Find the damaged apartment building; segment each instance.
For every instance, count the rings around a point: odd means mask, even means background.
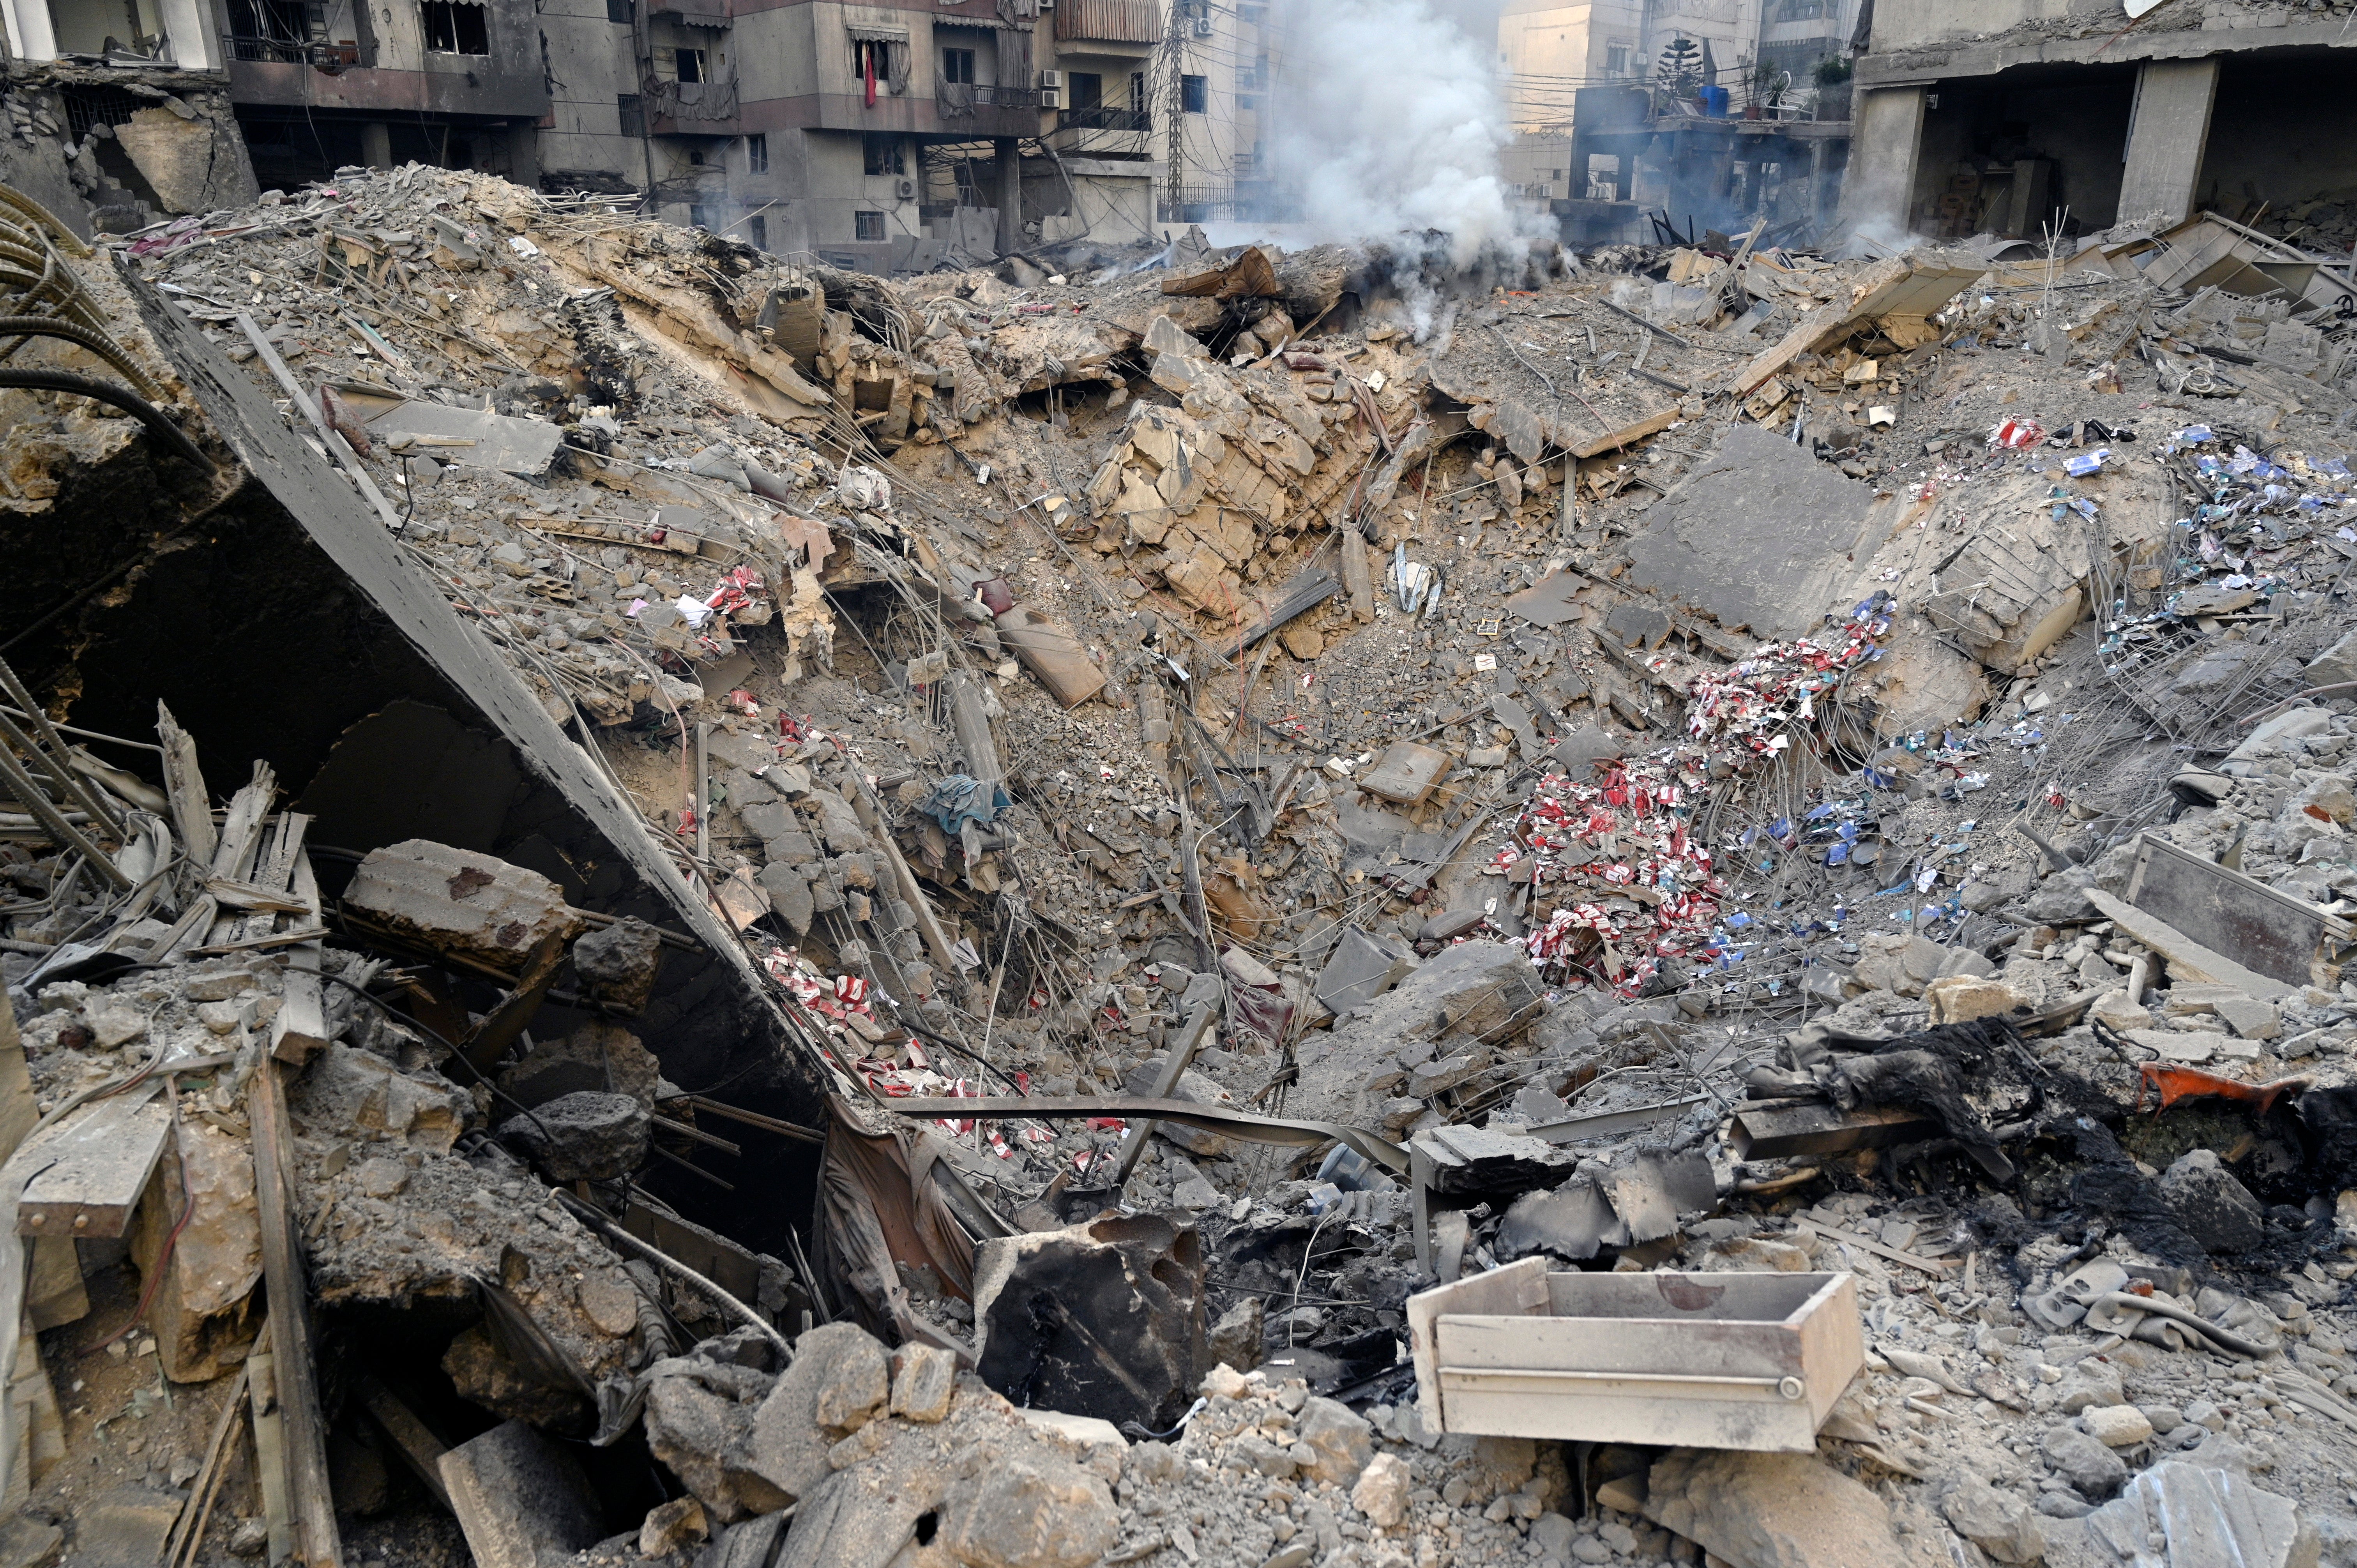
[[[2128,0],[2125,5],[2066,5],[2049,0],[1879,0],[1857,71],[1857,149],[1844,193],[1844,220],[1886,243],[1909,233],[1953,241],[1984,233],[2042,244],[2050,228],[2063,236],[2091,235],[2120,224],[2165,230],[2205,210],[2244,224],[2268,223],[2357,193],[2350,9],[2341,0],[2264,4],[2244,0]],[[2295,223],[2311,248],[2326,239],[2314,224]]]
[[[694,0],[5,0],[7,125],[0,177],[84,232],[124,233],[332,177],[339,167],[423,165],[491,172],[527,187],[636,197],[651,215],[866,273],[912,272],[1084,238],[1117,244],[1152,237],[1158,219],[1223,216],[1254,175],[1259,92],[1268,82],[1265,5],[1220,12],[1194,0],[1081,0],[1060,8],[1030,0],[965,0],[927,6]],[[1172,154],[1200,173],[1168,180]]]

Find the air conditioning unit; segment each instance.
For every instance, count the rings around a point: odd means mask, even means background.
[[[1041,70],[1039,73],[1039,85],[1043,90],[1053,91],[1060,90],[1061,85],[1061,71],[1058,70]]]
[[[1210,38],[1214,36],[1214,24],[1211,17],[1206,16],[1196,17],[1193,22],[1193,35],[1199,38]]]
[[[901,177],[897,179],[895,188],[897,198],[902,200],[915,199],[918,193],[917,181],[912,177]]]
[[[1060,110],[1060,91],[1054,88],[1042,88],[1040,95],[1040,108],[1048,110]]]

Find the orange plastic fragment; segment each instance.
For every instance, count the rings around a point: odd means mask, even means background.
[[[2287,1093],[2298,1093],[2313,1085],[2309,1077],[2292,1077],[2257,1085],[2187,1067],[2144,1062],[2139,1069],[2141,1078],[2136,1108],[2142,1110],[2147,1089],[2158,1094],[2157,1114],[2183,1100],[2197,1098],[2222,1098],[2255,1105],[2262,1116],[2268,1113],[2276,1101]]]

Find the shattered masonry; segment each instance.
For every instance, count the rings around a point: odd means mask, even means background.
[[[29,208],[0,237],[43,268],[0,283],[65,325],[9,361],[81,381],[1,389],[6,542],[26,629],[4,653],[0,1093],[23,1311],[3,1453],[26,1487],[0,1537],[19,1561],[753,1563],[1855,1563],[2339,1562],[2357,1535],[2335,1452],[2357,1421],[2345,1286],[2357,1271],[2352,1084],[2357,624],[2337,314],[2160,273],[2214,233],[2106,232],[2052,265],[1928,248],[1861,263],[1770,245],[1521,252],[1467,272],[1394,246],[1101,254],[1058,283],[963,271],[886,283],[465,173],[361,171],[88,253]],[[1652,1319],[1624,1351],[1649,1403],[1558,1391]]]

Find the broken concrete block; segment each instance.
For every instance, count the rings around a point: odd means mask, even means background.
[[[1020,1384],[1030,1404],[1166,1430],[1184,1412],[1206,1365],[1205,1262],[1198,1230],[1157,1215],[1109,1216],[1065,1230],[987,1240],[977,1251],[974,1294],[978,1370],[985,1382],[1005,1393]]]
[[[1994,1560],[2007,1564],[2034,1564],[2043,1558],[2047,1545],[2033,1509],[2018,1497],[2002,1493],[1977,1477],[1962,1476],[1943,1502],[1943,1510],[1953,1528]]]
[[[92,1563],[149,1563],[161,1560],[163,1542],[183,1509],[182,1494],[137,1484],[112,1487],[75,1511],[75,1559]]]
[[[2178,1158],[2163,1174],[2158,1185],[2161,1197],[2179,1224],[2199,1242],[2212,1253],[2235,1253],[2257,1248],[2264,1240],[2264,1212],[2259,1203],[2221,1162],[2215,1151],[2197,1148]]]
[[[883,1409],[891,1394],[888,1361],[882,1347],[870,1337],[845,1343],[823,1367],[815,1399],[814,1416],[821,1426],[856,1433]]]
[[[288,1105],[301,1131],[309,1135],[327,1138],[377,1137],[394,1139],[432,1153],[447,1153],[464,1128],[474,1103],[457,1086],[431,1073],[404,1074],[370,1051],[335,1043],[315,1057],[291,1088]]]
[[[1329,1010],[1339,1015],[1380,996],[1415,966],[1414,951],[1393,939],[1378,938],[1355,928],[1346,928],[1315,983],[1315,994]]]
[[[660,973],[662,953],[660,935],[652,926],[633,917],[623,917],[604,929],[588,931],[575,941],[572,950],[574,968],[586,994],[615,1012],[635,1015],[645,1008]]]
[[[2236,1568],[2313,1568],[2321,1555],[2321,1540],[2317,1526],[2293,1500],[2258,1488],[2244,1473],[2173,1459],[2140,1472],[2119,1497],[2085,1517],[2086,1534],[2106,1556],[2126,1565],[2153,1562],[2154,1542],[2165,1542],[2168,1564],[2233,1564]]]
[[[816,1326],[795,1338],[793,1359],[757,1410],[747,1450],[747,1468],[792,1501],[808,1496],[832,1471],[827,1453],[846,1433],[823,1428],[818,1419],[819,1395],[830,1380],[829,1368],[838,1359],[866,1360],[871,1351],[881,1359],[884,1348],[855,1323],[834,1323]]]
[[[2050,1428],[2041,1442],[2041,1450],[2050,1466],[2086,1499],[2100,1502],[2116,1495],[2129,1474],[2126,1463],[2110,1448],[2078,1428],[2066,1424]]]
[[[619,1025],[601,1020],[589,1023],[561,1038],[535,1041],[523,1058],[499,1073],[499,1086],[511,1101],[533,1109],[566,1094],[585,1090],[624,1094],[651,1108],[660,1077],[659,1063],[633,1033]]]
[[[148,1316],[165,1373],[176,1382],[207,1382],[241,1358],[259,1326],[252,1294],[262,1275],[262,1243],[252,1150],[247,1142],[191,1116],[178,1127],[179,1158],[161,1161],[132,1222],[131,1251],[144,1282],[154,1281],[158,1260],[177,1224],[178,1235],[154,1291]]]
[[[1656,650],[1667,639],[1674,626],[1666,612],[1639,601],[1631,601],[1616,607],[1606,619],[1606,630],[1626,646]]]
[[[538,1568],[544,1548],[569,1553],[594,1544],[606,1535],[587,1480],[570,1454],[521,1421],[511,1421],[442,1454],[437,1467],[453,1513],[457,1515],[476,1563],[484,1568]],[[121,1561],[153,1561],[150,1556]]]
[[[1384,799],[1410,806],[1421,804],[1453,765],[1454,758],[1439,748],[1411,742],[1393,743],[1374,767],[1361,778],[1361,788]]]
[[[2001,981],[1951,974],[1934,980],[1922,989],[1932,1024],[1956,1023],[2007,1014],[2029,1006],[2029,997],[2016,986]]]
[[[1371,1423],[1340,1402],[1322,1397],[1311,1397],[1297,1414],[1295,1428],[1297,1441],[1314,1450],[1315,1457],[1302,1469],[1310,1478],[1349,1487],[1364,1469],[1373,1451]]]
[[[2217,1014],[2240,1038],[2254,1040],[2272,1040],[2281,1035],[2281,1010],[2277,1005],[2238,995],[2221,1000],[2216,1006]]]
[[[627,1095],[585,1090],[557,1097],[500,1125],[500,1138],[520,1148],[554,1181],[610,1180],[627,1176],[645,1162],[651,1132],[650,1107]]]
[[[467,956],[511,972],[520,970],[533,948],[548,936],[569,940],[585,928],[579,914],[566,905],[562,890],[546,876],[492,857],[417,838],[371,852],[361,863],[344,896],[343,906],[397,940],[432,952]]]
[[[1351,1492],[1353,1506],[1379,1528],[1391,1529],[1406,1518],[1409,1492],[1413,1484],[1410,1466],[1395,1455],[1385,1453],[1373,1457],[1361,1473]]]
[[[2088,1407],[2082,1414],[2088,1434],[2111,1448],[2133,1447],[2150,1439],[2154,1431],[2151,1422],[2136,1405],[2125,1403]]]
[[[705,1511],[700,1501],[692,1496],[673,1499],[650,1509],[641,1524],[638,1541],[640,1554],[645,1558],[659,1558],[707,1541],[710,1531]]]
[[[970,1568],[1086,1568],[1111,1552],[1121,1538],[1120,1518],[1104,1480],[1071,1462],[1045,1455],[1014,1458],[985,1467],[981,1474],[952,1487],[942,1511],[941,1540],[951,1557]]]
[[[1752,1568],[1883,1568],[1907,1561],[1891,1529],[1888,1506],[1870,1489],[1811,1455],[1671,1449],[1655,1463],[1647,1477],[1645,1517],[1730,1563]]]
[[[1211,1327],[1207,1338],[1207,1359],[1214,1365],[1222,1365],[1239,1371],[1248,1371],[1259,1365],[1264,1354],[1265,1304],[1262,1297],[1247,1296],[1237,1302]]]
[[[938,1423],[947,1418],[958,1368],[956,1355],[945,1348],[912,1343],[894,1352],[889,1407],[890,1414],[920,1423]]]

